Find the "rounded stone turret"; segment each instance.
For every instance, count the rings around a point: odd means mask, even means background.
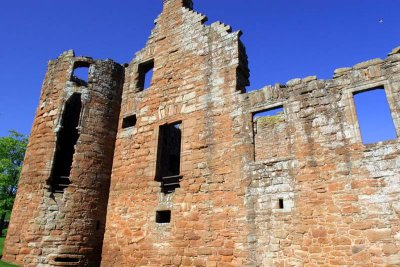
[[[110,60],[102,61],[84,57],[75,57],[73,51],[63,53],[56,61],[50,61],[43,87],[26,155],[3,256],[4,260],[25,266],[96,266],[100,264],[101,251],[103,238],[112,164],[124,76],[124,67]]]

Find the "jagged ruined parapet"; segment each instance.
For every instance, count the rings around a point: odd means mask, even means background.
[[[248,111],[246,121],[253,122],[246,128],[251,130],[247,141],[252,144],[253,161],[246,161],[246,170],[250,185],[247,190],[246,202],[252,215],[249,224],[254,226],[249,236],[253,241],[251,253],[254,266],[280,266],[288,264],[298,266],[318,266],[323,263],[329,265],[373,264],[372,257],[388,266],[400,265],[399,250],[394,248],[399,246],[398,233],[399,229],[398,218],[400,174],[399,168],[400,150],[398,138],[371,144],[363,144],[354,98],[356,94],[375,89],[384,90],[397,136],[400,134],[400,67],[400,54],[392,53],[385,60],[375,59],[357,64],[351,68],[336,69],[332,80],[318,80],[313,76],[302,79],[292,79],[284,85],[268,86],[262,89],[244,94],[244,110]],[[280,109],[276,115],[257,116],[264,111]],[[329,256],[344,250],[348,253],[338,258]],[[385,249],[388,243],[393,249],[390,253]],[[371,105],[370,110],[372,116],[375,108]],[[302,247],[301,252],[295,247]],[[286,257],[282,252],[287,251]]]
[[[400,49],[396,48],[384,59],[367,60],[352,67],[336,69],[331,80],[321,80],[314,76],[292,79],[286,83],[267,86],[259,90],[246,93],[250,75],[245,48],[240,39],[242,33],[219,21],[205,26],[206,16],[193,11],[193,1],[177,0],[163,0],[163,9],[145,46],[125,68],[110,60],[101,61],[86,57],[76,57],[72,50],[65,52],[56,60],[50,61],[30,139],[3,257],[7,261],[28,266],[281,266],[400,266],[400,142]],[[396,136],[389,140],[366,144],[362,138],[354,99],[356,95],[378,89],[386,98]],[[87,79],[77,75],[81,68],[86,68]]]

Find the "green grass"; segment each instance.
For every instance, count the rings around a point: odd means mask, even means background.
[[[3,247],[4,247],[5,237],[0,237],[0,255],[2,255]]]
[[[2,253],[4,245],[5,237],[0,237],[0,255],[2,255]],[[17,267],[16,265],[12,265],[4,262],[2,261],[0,261],[0,267]]]
[[[2,261],[0,261],[0,267],[18,267],[18,266],[6,263]]]

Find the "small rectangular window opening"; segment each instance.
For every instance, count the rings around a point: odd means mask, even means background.
[[[181,121],[176,123],[163,125],[159,127],[158,148],[157,152],[156,175],[156,180],[161,182],[162,192],[167,193],[171,193],[175,191],[175,189],[180,187],[179,182],[181,178],[180,173],[181,142],[182,136],[181,125]]]
[[[149,61],[139,64],[138,69],[138,81],[137,86],[138,90],[144,90],[150,87],[153,75],[154,64],[154,60],[149,60]]]
[[[75,62],[72,75],[72,79],[71,80],[81,85],[87,86],[89,78],[89,72],[90,64],[87,62]]]
[[[53,260],[56,262],[71,263],[77,263],[81,260],[79,258],[71,257],[57,257]]]
[[[123,129],[133,127],[136,125],[137,120],[136,115],[129,115],[131,116],[127,116],[123,118],[122,127]]]
[[[278,205],[279,209],[284,209],[284,201],[282,198],[278,200]]]
[[[156,214],[156,223],[170,223],[171,219],[171,211],[169,210],[166,210],[162,211],[157,211]]]
[[[371,89],[353,93],[355,106],[363,144],[369,144],[398,138],[397,137],[396,130],[393,122],[384,87],[379,87]]]

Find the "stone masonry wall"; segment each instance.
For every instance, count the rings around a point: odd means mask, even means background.
[[[400,135],[400,48],[394,49],[385,60],[375,59],[347,68],[337,69],[332,80],[319,80],[314,76],[289,81],[286,85],[277,85],[246,93],[249,75],[246,52],[239,33],[219,22],[205,26],[206,17],[194,11],[192,0],[163,0],[163,9],[146,45],[125,69],[111,60],[101,61],[75,56],[70,50],[49,64],[26,155],[18,192],[12,215],[3,256],[4,260],[25,266],[132,266],[281,267],[358,266],[369,267],[400,266],[400,143],[398,139],[366,145],[362,142],[353,97],[353,93],[384,86],[396,132]],[[62,193],[51,193],[50,181],[63,110],[66,102],[74,92],[81,93],[83,108],[70,178],[73,183]],[[162,192],[164,177],[158,177],[157,170],[168,169],[168,163],[178,160],[172,157],[166,162],[160,161],[160,126],[180,124],[174,131],[181,133],[180,161],[179,186],[169,193]],[[74,67],[91,65],[87,84],[72,77]],[[272,117],[254,118],[255,113],[283,106],[283,112]],[[142,88],[144,71],[154,65],[150,88]],[[156,218],[157,211],[165,215],[169,210],[172,217]],[[167,147],[179,143],[175,139]]]
[[[164,10],[156,21],[156,26],[145,48],[139,52],[126,70],[126,75],[110,192],[102,266],[218,266],[242,266],[247,257],[246,240],[247,231],[244,201],[244,188],[238,175],[242,166],[241,151],[243,146],[236,136],[242,126],[235,123],[239,106],[238,98],[240,94],[236,80],[239,66],[239,32],[230,33],[230,27],[217,22],[207,27],[203,23],[206,17],[191,10],[187,2],[172,0],[164,2]],[[173,193],[164,195],[161,191],[161,183],[155,180],[158,133],[160,125],[182,121],[181,176],[180,187]],[[137,87],[138,64],[154,59],[154,72],[151,87],[140,92]],[[171,224],[156,223],[156,211],[171,210]],[[121,129],[121,122],[124,117],[135,113],[138,121],[135,127]]]
[[[245,97],[245,109],[252,112],[276,106],[284,105],[284,117],[264,128],[258,127],[257,136],[265,136],[264,152],[259,146],[257,153],[264,155],[260,160],[247,163],[247,174],[251,182],[246,194],[249,224],[252,225],[249,240],[251,244],[251,266],[400,266],[400,144],[397,139],[374,144],[364,145],[361,140],[353,98],[353,92],[384,86],[396,130],[400,134],[400,93],[400,56],[398,48],[384,60],[371,60],[347,69],[338,69],[333,79],[326,81],[318,80],[314,77],[292,80],[285,86],[266,87],[262,90],[248,93]],[[276,151],[275,145],[271,143],[278,134],[281,141],[276,143],[283,152],[271,154],[271,150]],[[279,199],[283,199],[284,209],[279,208]],[[278,133],[276,127],[284,129]],[[252,114],[247,114],[249,122]]]
[[[4,260],[25,266],[99,266],[104,230],[106,209],[117,125],[116,121],[119,113],[123,80],[123,67],[111,61],[96,61],[89,58],[74,57],[73,52],[69,51],[60,56],[57,60],[50,62],[44,83],[40,100],[29,141],[16,200],[14,206],[3,255]],[[73,93],[80,93],[82,97],[82,110],[79,128],[80,136],[76,146],[70,178],[72,184],[62,193],[53,193],[50,184],[57,134],[62,124],[61,119],[65,103]],[[88,85],[80,82],[75,78],[71,78],[74,67],[82,65],[90,66]]]

